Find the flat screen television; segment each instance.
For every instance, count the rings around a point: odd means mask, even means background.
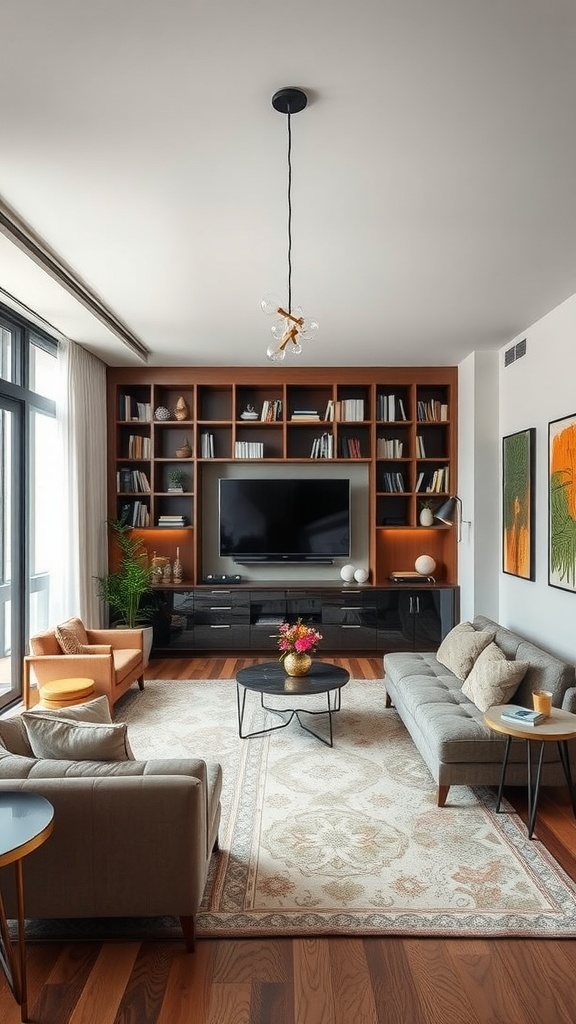
[[[238,563],[259,562],[330,562],[335,558],[350,556],[350,480],[339,478],[298,478],[259,479],[221,478],[219,482],[219,534],[220,556],[232,557]]]

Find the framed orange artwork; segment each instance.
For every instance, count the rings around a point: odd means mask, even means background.
[[[535,428],[529,428],[504,437],[502,452],[503,535],[502,539],[503,559],[503,572],[530,581],[535,580],[534,534],[535,437]]]
[[[576,591],[576,413],[549,423],[549,585],[571,591]]]

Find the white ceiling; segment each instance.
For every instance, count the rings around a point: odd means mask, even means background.
[[[309,94],[309,106],[293,119],[293,299],[320,322],[318,337],[297,359],[299,365],[456,364],[473,350],[498,349],[576,290],[576,2],[570,0],[294,0],[1,0],[0,195],[148,347],[150,365],[265,365],[270,323],[259,308],[264,293],[286,294],[286,118],[271,108],[271,96],[280,86],[297,85]],[[0,234],[0,285],[111,364],[140,364],[136,357]]]

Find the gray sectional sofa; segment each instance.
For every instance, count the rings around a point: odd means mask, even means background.
[[[444,806],[451,785],[497,785],[499,781],[506,737],[493,732],[484,724],[482,712],[462,693],[462,681],[437,660],[435,653],[403,652],[386,654],[384,658],[386,705],[396,708],[438,786],[438,806]],[[477,616],[472,623],[475,630],[493,632],[495,641],[509,659],[529,662],[530,666],[510,702],[532,707],[532,691],[539,689],[551,690],[553,705],[576,713],[576,676],[574,666],[560,660],[510,630],[483,616]],[[524,741],[514,740],[511,747],[506,779],[507,785],[526,785],[526,752]],[[564,785],[565,779],[556,744],[547,744],[542,781],[544,785]]]

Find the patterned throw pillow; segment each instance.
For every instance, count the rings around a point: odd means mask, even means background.
[[[472,668],[478,656],[489,643],[494,640],[494,632],[476,631],[470,622],[463,622],[454,627],[443,640],[436,654],[436,659],[459,678],[465,680]]]
[[[71,618],[65,622],[56,626],[55,631],[56,638],[64,654],[77,654],[84,653],[84,648],[88,643],[88,637],[85,628],[80,618]]]
[[[507,660],[505,655],[495,643],[490,643],[480,654],[462,687],[462,692],[483,712],[496,705],[505,704],[512,698],[529,667],[529,662]]]

